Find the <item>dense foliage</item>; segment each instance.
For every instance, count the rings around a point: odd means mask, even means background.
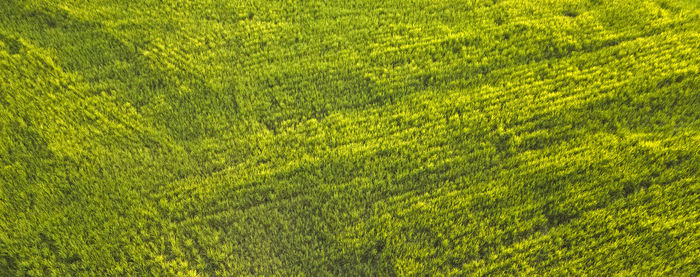
[[[0,276],[257,275],[540,275],[697,275],[700,268],[700,6],[694,0],[411,0],[269,1],[179,0],[2,0],[0,4]]]

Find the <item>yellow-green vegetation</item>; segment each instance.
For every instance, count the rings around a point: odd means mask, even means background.
[[[700,6],[695,0],[386,0],[270,1],[182,0],[0,0],[0,276],[172,276],[304,275],[309,276],[542,275],[570,276],[649,275],[697,276],[700,268]]]

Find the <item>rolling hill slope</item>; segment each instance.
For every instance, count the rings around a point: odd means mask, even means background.
[[[316,276],[513,275],[697,275],[700,270],[700,12],[696,1],[668,0],[618,1],[581,0],[299,1],[146,0],[135,3],[110,0],[4,0],[0,5],[0,276],[189,276],[296,275]]]

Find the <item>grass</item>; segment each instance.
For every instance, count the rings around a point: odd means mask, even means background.
[[[463,275],[661,275],[692,276],[700,272],[700,181],[700,11],[696,1],[668,0],[622,1],[569,0],[433,1],[220,1],[158,1],[4,0],[0,10],[0,276],[229,276],[252,275],[362,276]]]

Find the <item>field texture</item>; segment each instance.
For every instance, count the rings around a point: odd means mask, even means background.
[[[254,275],[356,276],[495,275],[633,275],[698,276],[700,267],[700,1],[688,0],[347,0],[311,1],[141,0],[0,0],[0,276],[229,276]]]

